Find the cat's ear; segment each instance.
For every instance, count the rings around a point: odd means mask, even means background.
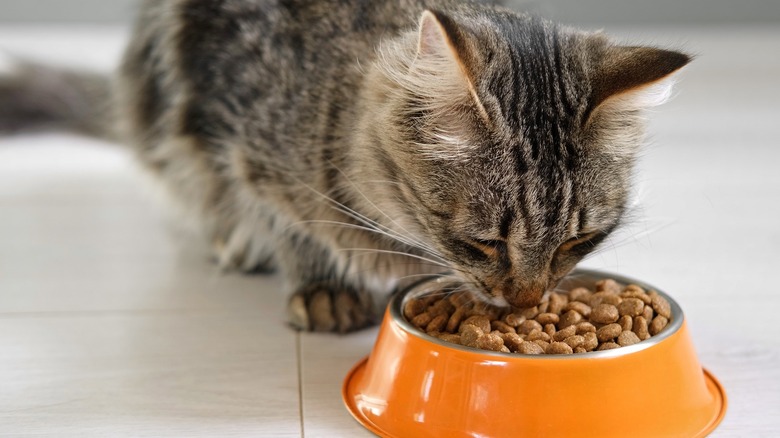
[[[602,108],[630,110],[645,108],[661,104],[667,100],[671,94],[676,72],[690,62],[691,57],[679,52],[649,47],[612,46],[606,49],[598,63],[592,83],[592,90],[590,106],[592,113]]]
[[[426,86],[431,88],[439,98],[445,98],[449,97],[466,96],[476,107],[483,118],[487,116],[475,88],[473,68],[477,62],[468,32],[446,14],[431,10],[427,10],[422,13],[419,23],[419,33],[416,58],[412,66],[412,71],[423,76],[428,80]],[[442,90],[433,90],[440,86]],[[432,80],[432,76],[439,80]]]
[[[458,63],[463,67],[462,61],[469,56],[469,49],[465,41],[466,37],[461,29],[453,20],[443,13],[431,10],[425,10],[420,17],[419,26],[419,36],[417,50],[417,56],[421,59],[427,59],[431,58],[444,59]]]

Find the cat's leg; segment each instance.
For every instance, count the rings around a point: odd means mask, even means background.
[[[307,236],[293,233],[287,236],[278,248],[279,265],[284,272],[288,287],[292,292],[288,304],[288,316],[290,324],[300,330],[337,332],[346,333],[374,324],[376,320],[376,313],[371,293],[349,275],[350,263],[348,259],[339,257],[330,249]]]
[[[273,238],[273,217],[269,215],[247,216],[237,224],[229,227],[225,227],[214,234],[213,245],[217,261],[224,270],[235,270],[251,274],[268,274],[276,272],[276,261],[274,256],[276,242]]]

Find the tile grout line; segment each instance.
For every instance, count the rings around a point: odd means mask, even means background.
[[[296,338],[296,355],[297,369],[298,385],[299,407],[299,413],[301,434],[301,438],[305,438],[304,414],[303,399],[302,376],[302,366],[301,333],[300,331],[296,331],[295,340]]]

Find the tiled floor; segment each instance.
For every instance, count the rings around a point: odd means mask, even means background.
[[[278,278],[221,275],[190,239],[168,228],[146,180],[122,149],[72,136],[53,134],[0,139],[0,436],[251,436],[370,437],[346,412],[340,401],[340,383],[347,370],[371,349],[375,329],[347,336],[296,334],[285,326]],[[645,151],[638,178],[641,205],[631,226],[584,265],[642,278],[667,290],[679,300],[687,315],[701,361],[721,379],[731,399],[728,415],[714,436],[737,437],[777,436],[780,432],[780,329],[776,323],[780,299],[773,281],[780,265],[780,105],[780,31],[767,29],[673,29],[617,32],[647,41],[670,42],[696,52],[700,56],[684,74],[677,99],[652,114],[652,145]],[[120,28],[50,29],[0,28],[0,47],[42,59],[107,69],[116,61],[126,34]]]

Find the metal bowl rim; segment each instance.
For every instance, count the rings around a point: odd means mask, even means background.
[[[418,290],[436,281],[447,282],[454,282],[451,277],[435,276],[423,279],[411,285],[393,297],[389,305],[389,309],[392,320],[407,333],[442,347],[459,350],[493,359],[505,360],[515,358],[546,360],[562,360],[595,359],[621,357],[653,347],[677,332],[682,326],[684,319],[684,314],[680,306],[673,298],[663,291],[645,282],[625,276],[592,269],[574,269],[562,282],[570,281],[577,282],[577,278],[589,277],[597,279],[611,278],[624,285],[633,284],[639,285],[646,290],[653,290],[657,292],[668,301],[671,307],[671,321],[661,332],[645,340],[633,345],[607,350],[573,354],[543,354],[537,355],[517,353],[506,353],[483,350],[447,342],[434,337],[415,327],[404,317],[402,312],[403,306],[408,298],[416,293],[423,293]]]

